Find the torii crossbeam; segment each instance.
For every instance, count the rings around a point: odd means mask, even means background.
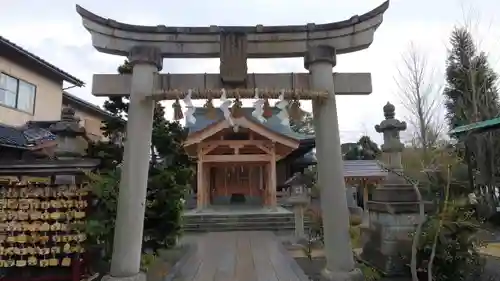
[[[331,72],[336,63],[336,55],[353,52],[368,48],[373,42],[375,31],[382,22],[384,12],[389,8],[389,0],[370,12],[340,22],[287,26],[230,26],[189,27],[143,26],[126,24],[100,17],[77,5],[77,11],[82,18],[84,27],[90,32],[93,46],[100,52],[127,57],[133,68],[133,75],[95,75],[92,93],[102,96],[130,95],[124,161],[119,195],[111,271],[107,280],[145,280],[145,276],[140,273],[140,265],[147,181],[148,173],[154,101],[161,99],[176,99],[188,89],[195,89],[192,98],[206,98],[206,93],[217,93],[221,89],[228,89],[228,97],[243,98],[253,97],[253,91],[258,88],[271,98],[284,91],[287,98],[312,99],[316,139],[318,182],[320,186],[325,236],[325,252],[327,264],[323,274],[327,280],[358,280],[361,273],[355,267],[348,233],[349,216],[345,194],[345,188],[335,94],[371,94],[371,74],[362,73],[346,74]],[[304,65],[309,74],[247,74],[247,58],[283,58],[287,57],[304,57]],[[164,58],[213,58],[220,57],[220,74],[157,74],[162,68]]]

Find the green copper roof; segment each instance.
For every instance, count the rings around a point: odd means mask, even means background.
[[[285,125],[281,124],[281,120],[275,115],[279,112],[279,108],[273,108],[273,116],[267,120],[268,121],[260,124],[275,132],[288,137],[298,140],[310,139],[314,138],[314,135],[307,135],[298,133],[293,131],[289,125]],[[220,109],[216,109],[216,118],[213,120],[207,117],[207,108],[198,107],[195,111],[194,116],[196,120],[195,124],[193,124],[186,122],[186,126],[191,134],[192,133],[203,130],[205,128],[224,119],[223,113]],[[256,119],[252,115],[253,108],[242,108],[244,116],[248,119],[256,122],[261,123]]]
[[[492,130],[500,127],[500,117],[495,118],[487,120],[470,124],[457,127],[456,128],[449,131],[450,136],[451,135],[456,135],[466,133],[478,133],[484,131]]]

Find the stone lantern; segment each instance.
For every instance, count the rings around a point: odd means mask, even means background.
[[[82,157],[85,153],[88,143],[86,139],[86,131],[80,124],[80,119],[75,116],[75,110],[69,107],[63,107],[61,114],[61,120],[53,124],[49,128],[50,131],[57,136],[58,143],[55,154],[58,159],[73,159]]]
[[[70,160],[81,159],[85,153],[88,143],[85,129],[80,124],[80,119],[75,114],[75,110],[69,107],[63,107],[61,114],[61,120],[52,124],[49,128],[50,131],[57,136],[57,146],[55,150],[55,157],[59,160]],[[75,175],[57,175],[55,178],[55,183],[60,184],[74,184],[76,181]]]
[[[411,235],[414,231],[421,218],[419,214],[419,201],[414,187],[398,174],[404,173],[401,157],[404,146],[400,139],[400,132],[405,131],[407,127],[406,123],[395,118],[395,106],[388,102],[383,108],[385,120],[375,127],[376,132],[383,134],[384,142],[381,147],[384,159],[384,165],[389,171],[388,175],[382,185],[374,190],[371,200],[367,202],[369,215],[369,226],[362,229],[363,250],[361,257],[364,261],[382,271],[387,278],[404,277],[407,273],[406,264],[400,256],[410,254],[412,241]],[[424,201],[425,211],[431,210],[432,202]]]
[[[311,183],[302,173],[295,173],[294,176],[285,182],[285,185],[289,187],[290,191],[290,195],[287,201],[289,204],[293,206],[294,215],[295,223],[295,235],[296,239],[301,239],[305,237],[304,222],[304,212],[305,208],[309,205],[310,201],[310,197],[306,187]]]

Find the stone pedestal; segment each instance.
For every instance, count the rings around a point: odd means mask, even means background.
[[[113,251],[110,274],[105,280],[136,281],[145,279],[140,272],[140,266],[147,184],[150,156],[150,148],[154,107],[156,102],[145,97],[151,94],[154,88],[154,80],[158,70],[162,68],[162,60],[159,50],[149,47],[133,47],[130,53],[129,60],[133,67],[131,91],[127,127],[127,137],[125,142],[124,159],[121,176],[114,238]]]
[[[387,183],[382,187],[376,189],[373,194],[373,200],[368,202],[369,214],[369,225],[364,227],[362,231],[363,248],[362,259],[373,265],[390,277],[404,275],[408,273],[407,261],[403,261],[402,255],[408,256],[411,252],[412,237],[411,236],[420,220],[418,199],[412,186],[408,184],[391,184]],[[427,212],[431,205],[426,201],[423,205]]]
[[[316,135],[316,150],[318,173],[318,182],[321,192],[321,206],[323,219],[326,265],[324,272],[324,277],[329,280],[356,280],[361,274],[355,267],[349,233],[349,213],[345,193],[345,186],[342,155],[341,151],[336,101],[332,72],[332,68],[336,63],[335,49],[325,46],[316,46],[309,49],[305,58],[305,67],[310,71],[310,84],[314,90],[329,91],[329,97],[324,100],[312,100],[314,123]]]
[[[305,236],[304,223],[304,206],[299,205],[295,205],[297,206],[294,206],[294,212],[295,232],[295,237],[298,239],[304,238]]]
[[[305,209],[307,205],[308,205],[310,201],[308,197],[304,196],[299,196],[301,197],[295,196],[297,197],[291,197],[288,201],[289,204],[293,206],[294,218],[295,225],[294,232],[294,237],[295,241],[299,241],[304,239],[305,237],[306,239],[304,224],[304,219]]]
[[[385,165],[390,171],[385,182],[373,191],[372,200],[367,202],[369,221],[369,225],[364,225],[362,229],[363,251],[361,257],[368,263],[379,269],[388,277],[405,276],[409,271],[406,265],[407,261],[403,261],[402,255],[406,256],[411,253],[412,234],[420,220],[419,209],[419,201],[414,187],[398,174],[403,173],[401,158],[401,153],[404,147],[399,138],[400,131],[406,130],[406,123],[395,119],[395,107],[388,102],[384,109],[385,120],[375,127],[376,131],[384,134],[384,141],[382,148],[386,161]],[[424,206],[427,210],[431,206],[430,202],[424,202]]]
[[[304,240],[306,238],[305,234],[304,223],[304,216],[306,207],[310,204],[310,195],[307,186],[311,184],[307,179],[302,173],[295,173],[294,176],[285,182],[285,185],[290,189],[289,197],[286,202],[293,207],[295,227],[294,239],[296,242]]]

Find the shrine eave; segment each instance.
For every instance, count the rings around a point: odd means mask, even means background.
[[[127,56],[131,48],[138,45],[145,45],[160,48],[163,58],[215,58],[220,57],[220,34],[226,32],[247,33],[248,46],[247,53],[248,58],[302,57],[306,52],[308,47],[322,45],[330,46],[336,49],[337,54],[341,54],[353,52],[368,48],[373,41],[375,31],[382,22],[384,13],[389,7],[388,0],[373,10],[361,15],[356,15],[346,20],[331,23],[321,24],[270,26],[220,26],[198,27],[168,27],[163,25],[153,26],[132,25],[101,17],[77,5],[76,10],[81,17],[85,28],[91,33],[93,46],[100,52],[117,55]]]
[[[100,160],[96,159],[79,159],[57,160],[47,160],[38,160],[28,161],[24,160],[14,161],[0,161],[0,176],[27,175],[53,175],[58,174],[62,175],[79,174],[84,174],[89,171],[93,170],[100,164]]]

